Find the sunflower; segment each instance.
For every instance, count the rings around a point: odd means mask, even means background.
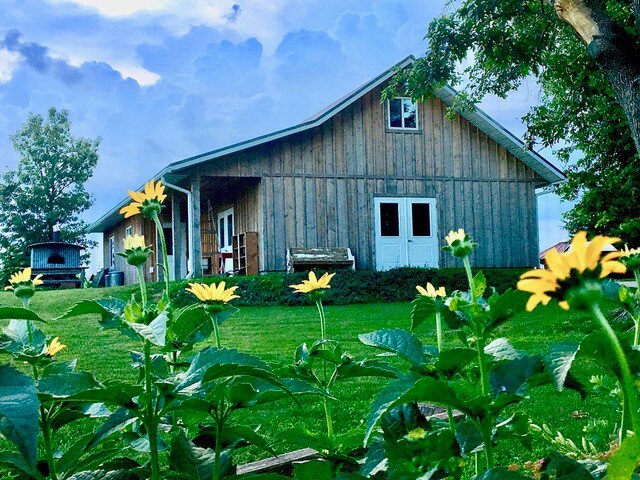
[[[123,241],[124,249],[123,253],[118,252],[117,255],[125,258],[128,264],[134,266],[139,266],[145,263],[152,252],[151,247],[145,245],[145,240],[144,236],[136,235],[127,235]]]
[[[65,348],[66,348],[66,345],[64,345],[59,342],[59,337],[55,337],[50,343],[47,347],[45,351],[45,354],[49,356],[53,356],[60,351]]]
[[[35,287],[43,284],[42,277],[42,273],[31,279],[32,269],[28,267],[11,275],[9,281],[10,285],[4,287],[6,291],[13,291],[18,298],[31,298],[35,293]]]
[[[600,281],[613,273],[626,273],[625,265],[616,259],[621,257],[622,253],[617,251],[603,254],[605,247],[620,242],[620,238],[600,236],[594,237],[592,241],[588,243],[586,232],[581,231],[572,239],[570,250],[562,254],[553,249],[546,255],[547,270],[537,269],[524,273],[518,283],[518,289],[532,294],[527,303],[526,307],[527,311],[531,311],[539,304],[547,305],[552,298],[557,299],[561,308],[568,310],[571,304],[582,309],[586,304],[601,294]]]
[[[330,289],[330,282],[335,273],[330,274],[326,273],[324,274],[318,279],[313,271],[310,271],[307,279],[303,280],[301,284],[294,285],[290,285],[290,289],[291,287],[297,293],[310,293],[317,290]]]
[[[225,290],[226,284],[223,280],[217,286],[214,284],[209,285],[201,283],[189,283],[189,287],[185,290],[193,294],[200,300],[205,303],[212,302],[227,304],[229,301],[241,297],[234,294],[234,293],[238,287],[236,285]]]
[[[119,211],[127,218],[140,214],[147,217],[152,218],[154,214],[157,215],[163,207],[162,203],[168,195],[164,194],[165,187],[160,180],[155,184],[153,180],[146,183],[143,192],[138,192],[130,190],[128,192],[129,196],[133,199],[133,202],[123,208]]]
[[[448,235],[445,238],[446,245],[441,249],[450,252],[454,257],[463,258],[468,257],[479,245],[471,239],[464,229],[461,228],[456,231],[450,231]]]
[[[624,264],[628,269],[635,272],[640,270],[640,248],[629,249],[628,245],[625,245],[625,249],[620,252],[620,262]]]
[[[429,282],[426,284],[426,288],[418,285],[416,288],[420,295],[431,298],[444,297],[446,296],[446,292],[444,286],[437,289]]]

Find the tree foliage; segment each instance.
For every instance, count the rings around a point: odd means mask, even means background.
[[[457,3],[455,8],[432,21],[427,31],[428,50],[411,68],[399,74],[386,93],[391,94],[401,88],[416,98],[430,97],[443,84],[463,85],[456,108],[470,108],[486,95],[493,94],[503,98],[526,82],[536,81],[540,88],[538,100],[524,118],[527,128],[525,140],[528,147],[553,147],[559,159],[566,163],[567,182],[557,189],[562,198],[578,202],[565,218],[569,231],[587,229],[594,232],[620,235],[628,243],[640,244],[640,221],[636,220],[640,191],[634,187],[640,179],[640,158],[634,143],[634,129],[630,128],[628,101],[620,97],[611,78],[615,69],[602,60],[603,54],[594,47],[598,39],[588,42],[573,25],[562,20],[562,10],[571,2],[540,0],[465,0]],[[580,0],[572,3],[599,12],[620,39],[615,47],[637,63],[638,35],[634,12],[630,0],[609,0],[601,2]],[[601,27],[601,37],[607,39],[607,31]]]
[[[45,120],[42,115],[30,114],[26,122],[11,138],[15,149],[19,156],[19,161],[16,169],[5,172],[0,178],[0,250],[2,257],[0,268],[0,279],[25,264],[27,260],[26,248],[28,244],[50,240],[55,224],[59,224],[62,240],[88,246],[89,242],[85,235],[86,223],[78,216],[93,204],[93,197],[85,190],[85,183],[92,175],[98,160],[99,139],[92,140],[72,136],[68,111],[50,108]]]

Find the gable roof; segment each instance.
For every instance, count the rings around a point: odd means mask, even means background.
[[[183,159],[170,164],[153,177],[154,181],[166,176],[180,175],[181,171],[187,168],[260,145],[315,128],[345,109],[376,88],[391,79],[396,72],[413,64],[415,57],[410,55],[397,64],[300,123],[290,127],[201,154]],[[562,171],[538,153],[527,149],[522,141],[481,110],[477,109],[464,111],[459,113],[484,133],[536,172],[549,184],[560,182],[565,179]],[[130,199],[126,198],[90,226],[89,232],[101,232],[118,223],[120,218],[118,214],[119,209],[128,204]],[[453,105],[457,93],[453,88],[446,86],[436,91],[437,97],[449,106]]]

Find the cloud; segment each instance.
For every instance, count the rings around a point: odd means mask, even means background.
[[[48,74],[66,83],[78,83],[81,79],[81,74],[79,69],[70,65],[64,60],[52,58],[49,53],[48,48],[34,42],[27,43],[20,41],[21,34],[18,30],[12,29],[7,32],[4,38],[0,43],[0,47],[10,52],[18,54],[23,62],[28,65],[39,73]]]
[[[17,53],[6,50],[0,50],[0,84],[8,81],[11,79],[13,71],[19,62],[20,57]]]

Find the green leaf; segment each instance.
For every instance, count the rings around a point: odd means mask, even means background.
[[[525,311],[526,304],[530,296],[529,293],[518,290],[509,289],[501,295],[494,295],[489,300],[489,319],[485,328],[486,333],[490,333],[505,322],[516,315]]]
[[[25,375],[9,365],[0,365],[0,433],[7,439],[16,445],[26,462],[29,468],[34,468],[37,460],[37,447],[39,431],[39,414],[38,409],[40,404],[38,400],[36,388],[32,378]]]
[[[29,309],[20,307],[0,306],[0,320],[13,320],[11,319],[20,320],[26,320],[48,323],[33,311]]]
[[[408,375],[390,383],[378,394],[373,403],[366,422],[367,428],[365,436],[365,444],[367,443],[375,427],[383,415],[396,405],[414,402],[422,402],[454,408],[468,414],[472,413],[464,401],[458,398],[456,393],[447,383],[428,377],[421,378],[414,375]]]
[[[503,439],[509,439],[513,438],[517,440],[530,451],[532,443],[530,433],[530,420],[528,416],[522,412],[515,412],[512,416],[496,425],[493,437],[494,440]]]
[[[552,451],[550,453],[550,457],[549,461],[545,462],[543,466],[543,472],[553,475],[553,477],[551,478],[571,480],[595,480],[594,476],[587,470],[587,468],[575,460]],[[631,476],[616,477],[608,475],[607,478],[618,480],[627,479]]]
[[[170,325],[170,331],[177,341],[192,344],[202,342],[208,339],[213,334],[213,323],[211,318],[202,305],[196,304],[179,310],[174,313],[174,317]]]
[[[350,378],[371,377],[394,378],[398,378],[399,374],[397,370],[388,364],[374,359],[375,360],[363,360],[358,362],[351,360],[345,363],[340,364],[337,368],[337,378],[343,379]]]
[[[474,284],[474,288],[473,292],[474,298],[482,298],[486,290],[487,286],[487,281],[485,276],[482,271],[478,271],[473,278]]]
[[[423,346],[416,336],[404,330],[398,329],[383,329],[371,333],[359,335],[359,339],[363,344],[394,353],[408,361],[415,366],[421,366],[426,360],[423,351]]]
[[[38,382],[37,386],[39,394],[48,397],[52,397],[58,399],[65,398],[89,390],[101,389],[103,386],[95,378],[91,373],[83,371],[78,372],[70,371],[58,373],[54,370],[53,372],[45,370],[43,375]]]
[[[90,438],[86,445],[86,449],[90,449],[99,444],[105,439],[114,433],[120,431],[137,420],[137,416],[135,412],[129,410],[123,407],[120,407],[113,412],[100,426]]]
[[[462,419],[456,426],[455,436],[460,448],[462,454],[465,458],[471,454],[482,451],[484,447],[484,443],[481,432],[478,429],[474,422],[469,419]]]
[[[117,328],[120,324],[120,317],[123,313],[126,303],[123,299],[109,298],[108,299],[92,300],[84,300],[73,305],[70,309],[56,320],[60,320],[82,315],[93,314],[97,314],[101,316],[100,324],[104,328]]]
[[[508,339],[504,338],[499,338],[484,347],[484,353],[492,356],[494,361],[515,360],[522,357],[524,355],[517,351],[510,343]]]
[[[94,471],[87,471],[76,473],[67,480],[141,480],[145,478],[142,474],[135,470],[115,470],[111,471],[105,470],[98,470]]]
[[[311,448],[320,452],[332,452],[335,446],[333,440],[324,433],[311,431],[301,426],[295,427],[279,432],[276,438],[280,441],[306,448]]]
[[[213,473],[215,462],[215,454],[213,450],[198,447],[188,440],[182,430],[171,441],[169,460],[170,464],[170,470],[181,473],[181,478],[199,480],[210,479],[213,477]]]
[[[3,467],[26,474],[28,479],[45,480],[45,477],[36,470],[35,467],[29,465],[22,456],[14,452],[2,451],[0,454],[0,466]]]
[[[490,381],[491,391],[494,396],[506,393],[509,394],[519,394],[527,387],[529,379],[544,372],[544,365],[541,356],[525,356],[516,359],[496,364],[490,372]]]
[[[46,334],[31,324],[31,341],[29,337],[29,326],[27,321],[21,320],[11,320],[6,328],[4,328],[0,337],[0,350],[14,355],[18,355],[22,354],[35,356],[41,354],[44,350],[46,346]]]
[[[623,441],[618,450],[610,458],[607,470],[607,478],[614,479],[626,479],[631,477],[640,462],[640,439],[636,436],[628,436]]]
[[[294,480],[334,480],[334,467],[331,463],[324,460],[311,460],[306,462],[294,463]]]
[[[575,359],[580,349],[580,344],[576,341],[566,341],[566,342],[554,344],[550,348],[544,359],[556,387],[559,391],[563,391],[565,386],[565,382]]]
[[[436,369],[448,378],[452,377],[474,360],[477,356],[476,350],[465,348],[451,348],[453,349],[444,350],[440,353],[435,364]]]
[[[168,316],[166,312],[161,314],[157,317],[148,325],[133,323],[128,324],[130,328],[134,330],[139,335],[153,344],[157,346],[164,346],[166,342],[166,337]]]
[[[232,425],[224,427],[224,435],[241,438],[248,443],[275,456],[276,452],[271,448],[268,440],[257,432],[257,431],[250,427],[242,425]]]

